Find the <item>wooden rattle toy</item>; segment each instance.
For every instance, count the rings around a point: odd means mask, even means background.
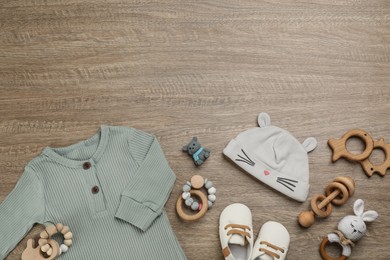
[[[328,234],[327,237],[324,237],[320,245],[320,251],[321,257],[325,260],[344,260],[348,258],[351,254],[351,245],[353,248],[355,242],[361,239],[365,235],[366,231],[366,226],[365,222],[373,222],[378,216],[378,212],[371,210],[364,212],[364,201],[360,199],[355,201],[353,208],[355,215],[349,215],[345,217],[339,222],[337,230],[332,233]],[[334,258],[328,255],[326,251],[326,247],[329,242],[332,243],[339,243],[342,248],[342,252],[340,257]]]
[[[351,177],[347,176],[345,177],[339,177],[335,178],[333,182],[326,187],[325,192],[326,196],[319,194],[315,196],[311,199],[311,211],[305,211],[301,212],[298,218],[298,221],[301,226],[308,228],[313,224],[315,219],[315,215],[322,218],[326,218],[332,213],[333,207],[331,203],[340,206],[346,203],[349,197],[352,196],[355,190],[355,182]],[[317,202],[321,202],[318,205]]]
[[[383,138],[379,140],[375,141],[372,138],[368,133],[362,130],[357,129],[353,129],[345,133],[339,140],[333,139],[328,140],[328,144],[333,152],[332,159],[332,163],[343,157],[351,161],[355,161],[360,163],[364,171],[368,177],[371,177],[375,172],[382,176],[386,174],[387,169],[390,168],[390,144],[385,143]],[[346,145],[347,140],[352,137],[356,137],[361,139],[364,143],[365,147],[364,151],[360,154],[352,154],[347,150]],[[375,165],[370,162],[369,158],[372,153],[373,149],[381,149],[385,154],[385,158],[384,162],[380,165]]]
[[[206,179],[199,175],[194,175],[191,179],[191,181],[186,183],[183,187],[183,191],[182,195],[178,199],[176,205],[176,210],[179,217],[185,221],[190,221],[188,222],[196,221],[203,217],[207,211],[207,210],[211,208],[213,204],[216,200],[216,188],[214,187],[212,182]],[[187,214],[183,209],[183,200],[187,207],[189,207],[194,211],[198,211],[196,214],[192,215]],[[199,190],[204,186],[208,193],[207,198],[204,193]],[[201,200],[197,201],[192,198],[192,195]]]
[[[53,259],[62,254],[67,252],[69,248],[72,244],[72,240],[73,236],[68,226],[64,226],[63,224],[59,223],[55,225],[50,225],[45,228],[45,230],[40,233],[40,238],[38,241],[38,247],[34,248],[35,243],[33,239],[29,239],[27,243],[27,247],[22,255],[22,260],[34,260]],[[61,233],[64,237],[63,244],[60,245],[54,240],[50,238],[57,233]],[[49,258],[44,257],[44,252]]]

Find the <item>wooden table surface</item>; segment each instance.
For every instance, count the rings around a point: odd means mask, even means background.
[[[351,259],[390,259],[390,196],[390,176],[367,178],[358,164],[341,160],[331,164],[331,153],[326,141],[332,137],[339,137],[348,130],[358,128],[366,130],[376,139],[383,137],[390,143],[390,2],[386,0],[268,0],[164,0],[160,1],[146,0],[2,0],[0,4],[0,202],[10,193],[23,171],[24,166],[47,146],[65,146],[87,138],[96,133],[100,124],[132,126],[157,135],[169,162],[178,179],[166,207],[172,226],[189,260],[222,259],[218,230],[219,213],[229,204],[238,202],[246,204],[252,211],[255,234],[267,220],[277,221],[288,227],[291,237],[288,259],[321,259],[318,250],[322,237],[333,230],[342,217],[352,213],[352,202],[359,197],[366,201],[366,209],[375,209],[379,214],[378,220],[368,225],[367,235],[353,249]],[[222,150],[238,133],[256,126],[257,114],[262,111],[268,112],[274,125],[287,129],[301,141],[310,136],[318,138],[318,148],[310,154],[310,197],[321,192],[337,176],[351,175],[356,181],[356,194],[345,206],[337,207],[328,219],[319,221],[307,231],[299,227],[296,220],[299,212],[309,208],[309,202],[298,203],[274,191],[242,171],[222,156]],[[176,215],[174,205],[184,182],[196,173],[212,180],[217,188],[217,204],[197,223],[183,223]],[[180,148],[196,135],[203,145],[212,150],[211,158],[198,169]],[[6,259],[18,260],[26,244],[26,237]],[[384,160],[384,153],[376,149],[372,158],[377,164]],[[356,152],[363,147],[358,141],[352,140],[347,146]],[[33,237],[43,228],[36,225],[27,237]],[[330,247],[335,254],[338,247]]]

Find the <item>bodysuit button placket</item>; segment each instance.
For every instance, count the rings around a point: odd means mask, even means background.
[[[106,210],[106,206],[104,200],[104,195],[102,192],[96,171],[97,171],[96,165],[92,162],[87,161],[82,164],[83,169],[88,173],[85,176],[87,183],[92,186],[89,186],[89,192],[91,193],[93,206],[92,207],[94,212],[97,213]]]

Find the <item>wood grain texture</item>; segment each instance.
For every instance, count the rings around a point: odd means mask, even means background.
[[[331,164],[331,153],[327,145],[328,138],[338,138],[349,129],[362,128],[376,138],[384,137],[390,143],[390,2],[386,0],[299,0],[204,0],[200,1],[168,0],[157,1],[151,0],[2,0],[0,4],[0,202],[10,193],[28,161],[37,156],[45,146],[65,146],[89,137],[96,132],[100,124],[122,125],[134,127],[156,134],[177,177],[177,181],[166,207],[174,230],[189,260],[222,259],[218,233],[219,213],[228,205],[235,202],[244,203],[252,210],[255,232],[268,220],[280,221],[292,234],[288,259],[320,259],[319,246],[323,236],[334,229],[341,217],[352,213],[353,200],[363,198],[367,208],[378,210],[379,219],[368,226],[368,233],[353,250],[352,259],[390,259],[390,253],[390,197],[386,195],[390,188],[390,176],[367,178],[360,165],[341,160]],[[280,195],[242,171],[221,155],[228,141],[239,133],[256,125],[257,114],[262,111],[268,112],[274,124],[290,131],[301,141],[310,136],[317,137],[318,148],[310,154],[311,197],[322,191],[337,176],[350,175],[356,180],[356,193],[345,206],[337,207],[327,220],[319,220],[307,231],[297,225],[297,214],[309,208],[309,201],[301,204]],[[182,223],[175,214],[175,202],[184,182],[197,173],[212,180],[218,190],[216,205],[198,223]],[[196,169],[190,158],[180,150],[196,134],[203,145],[212,150],[212,155],[203,166]],[[6,260],[19,260],[26,243],[26,237]],[[36,236],[43,226],[36,226],[27,237]]]

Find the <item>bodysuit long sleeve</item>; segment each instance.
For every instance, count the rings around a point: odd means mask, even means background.
[[[0,259],[4,259],[9,253],[28,232],[35,223],[43,223],[45,215],[45,205],[44,194],[41,181],[36,173],[28,167],[26,167],[24,172],[14,188],[11,192],[0,205]]]

